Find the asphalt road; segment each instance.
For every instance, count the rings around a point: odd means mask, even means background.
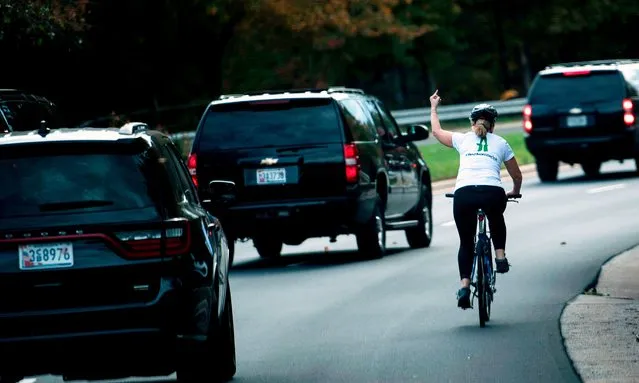
[[[477,310],[460,311],[456,306],[455,295],[458,285],[456,255],[458,240],[452,217],[452,201],[439,194],[434,199],[435,240],[428,250],[408,250],[403,232],[389,232],[391,254],[381,260],[365,261],[357,259],[353,237],[342,237],[332,244],[326,239],[310,240],[297,247],[287,247],[285,256],[275,265],[260,261],[250,243],[239,244],[231,280],[234,302],[238,366],[235,382],[456,382],[479,381],[528,382],[579,382],[563,349],[558,319],[564,305],[594,279],[601,264],[611,256],[639,243],[639,217],[637,205],[638,178],[633,174],[634,163],[604,165],[605,176],[595,181],[584,180],[580,168],[560,174],[561,181],[553,185],[541,185],[537,179],[526,179],[521,204],[510,204],[506,214],[508,229],[507,254],[512,265],[510,273],[498,276],[492,318],[485,329],[479,328]],[[61,382],[58,377],[36,377],[23,382]]]

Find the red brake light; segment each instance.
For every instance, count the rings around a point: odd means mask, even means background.
[[[359,178],[359,167],[360,169],[359,158],[357,148],[355,144],[345,144],[344,147],[345,171],[346,181],[349,183],[356,183]]]
[[[566,76],[578,76],[591,74],[589,73],[592,71],[588,70],[570,70],[572,71],[567,71],[563,72],[563,75]]]
[[[191,153],[188,158],[187,162],[187,166],[189,170],[192,180],[195,186],[198,187],[197,172],[197,156],[195,153]]]
[[[533,127],[531,119],[532,113],[532,109],[531,105],[525,105],[523,109],[523,126],[524,130],[526,133],[530,133]]]
[[[187,252],[190,246],[190,232],[188,220],[180,218],[178,219],[165,221],[164,236],[163,235],[162,229],[155,229],[127,231],[114,233],[121,244],[126,256],[130,258],[152,258],[161,257],[162,255],[171,256],[182,254]],[[164,252],[161,251],[164,247]]]
[[[623,108],[624,112],[624,122],[626,126],[631,127],[635,122],[634,109],[634,105],[632,100],[630,99],[624,99],[622,103]]]

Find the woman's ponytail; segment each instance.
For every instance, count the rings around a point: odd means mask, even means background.
[[[472,127],[473,132],[479,137],[481,138],[486,137],[488,130],[489,126],[490,126],[489,122],[483,119],[478,119]]]

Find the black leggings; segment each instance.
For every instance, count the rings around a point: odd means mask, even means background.
[[[496,186],[479,185],[462,187],[456,190],[454,195],[453,212],[460,239],[460,245],[458,253],[458,265],[461,279],[470,278],[472,270],[474,250],[474,242],[477,226],[477,210],[481,208],[487,216],[490,232],[495,249],[505,249],[506,237],[506,228],[503,214],[506,208],[507,198],[504,189]]]

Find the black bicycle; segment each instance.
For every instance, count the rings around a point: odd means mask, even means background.
[[[480,327],[485,327],[485,323],[490,320],[491,306],[496,291],[496,274],[493,265],[491,240],[486,225],[487,219],[483,209],[478,209],[477,213],[478,227],[475,239],[475,246],[473,266],[471,276],[471,285],[474,289],[470,299],[471,308],[473,308],[474,297],[478,297],[479,307],[479,315]],[[508,196],[508,202],[519,202],[515,200],[521,198],[521,194]],[[447,192],[446,197],[453,198],[454,194]]]

